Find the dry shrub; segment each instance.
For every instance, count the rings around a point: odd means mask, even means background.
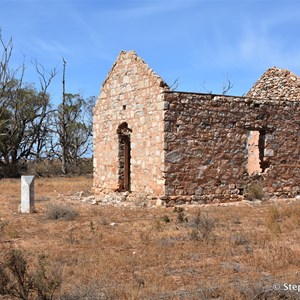
[[[163,228],[161,220],[155,220],[155,223],[153,227],[159,232],[163,231]]]
[[[8,222],[1,221],[0,224],[0,243],[4,235],[5,228],[8,224]]]
[[[142,243],[142,244],[147,245],[149,245],[151,241],[152,237],[151,234],[152,232],[152,228],[144,227],[140,232],[139,237],[140,235],[140,239]]]
[[[232,234],[230,238],[231,243],[236,246],[242,245],[246,245],[250,242],[248,240],[243,233],[237,232],[236,232]]]
[[[38,264],[34,270],[30,270],[27,259],[21,250],[14,249],[5,254],[4,261],[0,262],[0,295],[9,296],[24,300],[34,299],[49,300],[54,299],[54,295],[59,289],[62,283],[62,275],[61,271],[57,266],[51,269],[44,255],[39,256],[38,260]]]
[[[57,219],[64,220],[73,220],[77,218],[79,214],[74,208],[60,205],[51,205],[47,207],[46,215],[47,219],[54,220],[59,220]]]
[[[258,182],[253,182],[247,187],[246,191],[245,196],[247,200],[254,200],[258,199],[259,200],[263,199],[264,195],[263,187],[262,183]]]
[[[188,220],[186,216],[185,215],[184,208],[182,207],[174,207],[173,212],[176,213],[177,213],[177,222],[179,223],[188,222]]]
[[[286,220],[285,221],[288,219],[293,226],[294,227],[299,227],[300,225],[300,204],[298,203],[293,203],[286,206],[282,207],[281,212],[280,210],[282,220]]]
[[[98,282],[97,282],[86,285],[82,286],[83,285],[71,287],[73,288],[69,290],[70,291],[64,293],[60,296],[59,300],[84,300],[82,299],[91,300],[109,300],[116,299],[113,295],[105,290]]]
[[[279,223],[280,221],[280,217],[281,217],[279,209],[275,206],[271,206],[268,211],[268,213],[266,219],[266,226],[269,230],[275,234],[277,234],[281,233],[281,228]]]
[[[253,248],[250,244],[250,239],[247,237],[246,237],[244,233],[238,232],[234,232],[236,233],[231,234],[230,239],[230,243],[234,246],[243,246],[246,253],[248,254],[252,254],[253,252]]]
[[[195,240],[208,241],[212,236],[213,231],[215,228],[216,224],[216,220],[208,215],[209,214],[203,215],[202,215],[200,210],[197,210],[195,214],[195,215],[190,218],[191,220],[189,224],[193,229],[190,234],[190,239]]]
[[[164,237],[158,240],[158,244],[160,247],[169,248],[174,246],[175,242],[176,239],[172,237]]]
[[[62,175],[61,163],[59,159],[55,159],[49,160],[50,159],[46,159],[42,160],[33,161],[28,163],[26,172],[36,176],[47,177],[58,176]],[[84,175],[93,174],[92,158],[80,158],[77,165],[69,163],[67,164],[68,170],[68,175],[78,175],[76,176]]]
[[[38,258],[38,265],[33,275],[34,288],[36,292],[39,299],[45,300],[49,300],[54,299],[54,293],[59,290],[62,284],[62,271],[61,267],[56,264],[52,262],[50,268],[50,263],[45,255],[40,255]]]
[[[6,231],[5,232],[7,236],[8,237],[12,239],[16,239],[21,237],[20,232],[17,226],[15,225],[10,225],[6,227]]]
[[[264,248],[268,247],[269,243],[273,240],[272,235],[268,230],[263,230],[266,228],[264,227],[261,231],[255,230],[250,231],[247,235],[249,240],[250,243],[251,241],[251,244],[261,249],[266,249]]]
[[[251,258],[253,261],[253,265],[259,270],[263,270],[264,272],[268,272],[273,273],[275,278],[277,275],[282,274],[282,270],[289,268],[296,270],[299,268],[300,264],[299,252],[293,250],[288,247],[290,246],[281,245],[279,241],[275,243],[269,243],[267,251],[258,252],[254,252]],[[297,276],[297,272],[291,270],[290,274],[295,273]],[[278,276],[281,277],[283,276]]]
[[[172,222],[171,221],[171,220],[168,215],[165,215],[161,218],[163,222],[164,221],[166,223]]]
[[[268,249],[269,250],[268,255],[269,253],[269,262],[274,262],[274,264],[276,264],[278,268],[282,268],[290,265],[298,268],[300,264],[300,258],[297,251],[292,250],[289,246],[283,245],[282,246],[279,242],[278,244],[275,244]]]

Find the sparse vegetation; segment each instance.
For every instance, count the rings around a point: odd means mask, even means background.
[[[171,221],[168,215],[164,215],[162,218],[162,220],[166,223],[172,222]]]
[[[230,240],[234,246],[245,245],[249,243],[248,240],[244,234],[240,232],[236,232],[231,235]]]
[[[60,268],[54,268],[50,269],[45,256],[41,255],[38,259],[38,265],[35,269],[31,270],[29,268],[28,262],[21,250],[14,249],[7,252],[4,256],[4,260],[0,264],[0,295],[7,295],[12,296],[18,299],[27,300],[35,299],[46,300],[50,300],[54,299],[54,295],[61,285],[62,281]]]
[[[177,222],[179,223],[188,222],[188,220],[186,216],[185,215],[184,208],[182,207],[174,207],[173,211],[175,212],[173,213],[177,213]]]
[[[0,201],[1,209],[0,224],[4,224],[0,236],[0,258],[2,270],[6,261],[2,253],[8,253],[10,248],[23,249],[22,253],[27,263],[28,274],[40,274],[39,283],[47,288],[49,298],[51,278],[58,278],[61,274],[61,286],[56,288],[52,300],[115,299],[222,299],[226,300],[259,299],[297,299],[298,293],[272,290],[272,283],[297,282],[300,265],[299,230],[300,202],[270,204],[266,201],[257,206],[236,206],[179,207],[179,213],[170,208],[120,207],[82,204],[76,205],[69,197],[81,191],[89,191],[91,184],[91,178],[48,178],[35,180],[37,198],[47,196],[49,200],[36,202],[36,213],[25,215],[16,214],[19,202],[19,180],[0,180]],[[75,207],[80,216],[73,221],[61,221],[47,218],[49,203],[65,207]],[[36,277],[33,276],[35,288],[31,290],[30,300],[38,299]],[[280,231],[275,234],[267,225],[269,221],[280,225]],[[39,258],[44,253],[46,276],[42,275]],[[0,275],[4,287],[6,275]],[[7,274],[9,269],[3,268]]]
[[[263,186],[261,182],[254,182],[247,187],[245,195],[246,199],[251,200],[262,200],[264,196]]]
[[[193,228],[191,233],[190,234],[191,239],[194,240],[208,241],[212,236],[213,231],[215,228],[216,220],[213,218],[208,216],[208,214],[203,215],[200,210],[197,210],[193,216],[192,216],[190,224]]]
[[[59,300],[81,300],[85,299],[90,300],[109,300],[118,299],[116,294],[115,293],[111,294],[104,289],[99,282],[95,282],[84,286],[81,285],[72,287],[73,288],[69,291],[60,296]]]
[[[47,218],[53,220],[59,220],[57,219],[66,220],[73,220],[77,218],[78,214],[78,213],[74,208],[60,205],[54,204],[56,205],[52,205],[48,206],[46,214]]]
[[[279,209],[275,206],[270,206],[268,210],[268,212],[266,220],[266,225],[268,229],[272,232],[276,234],[278,234],[281,232],[281,228],[279,223],[280,219],[280,213]]]

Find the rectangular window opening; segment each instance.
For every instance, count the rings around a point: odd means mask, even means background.
[[[265,155],[266,136],[266,132],[263,130],[248,130],[247,133],[247,147],[248,153],[247,170],[249,175],[255,175],[253,174],[263,173],[269,166],[269,161]]]

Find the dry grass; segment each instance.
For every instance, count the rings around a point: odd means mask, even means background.
[[[272,290],[272,283],[299,283],[298,271],[300,266],[300,250],[298,242],[300,235],[300,203],[271,205],[266,202],[259,206],[221,207],[185,207],[183,221],[177,210],[170,208],[157,208],[97,206],[70,203],[62,195],[70,195],[80,191],[88,192],[91,186],[91,179],[80,178],[36,179],[36,207],[36,214],[22,215],[17,213],[19,198],[19,180],[0,180],[0,187],[0,239],[1,255],[11,248],[22,249],[30,264],[34,265],[39,255],[45,254],[49,260],[63,267],[63,281],[59,299],[243,299],[299,299],[299,292],[277,292]],[[53,204],[64,206],[72,206],[80,214],[73,220],[51,219],[47,218],[47,208]],[[277,224],[281,230],[276,230]]]

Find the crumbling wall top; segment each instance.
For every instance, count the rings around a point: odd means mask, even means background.
[[[254,85],[246,95],[248,97],[260,99],[286,100],[300,100],[300,77],[299,77],[290,71],[286,69],[281,69],[276,67],[272,67],[268,69]]]

